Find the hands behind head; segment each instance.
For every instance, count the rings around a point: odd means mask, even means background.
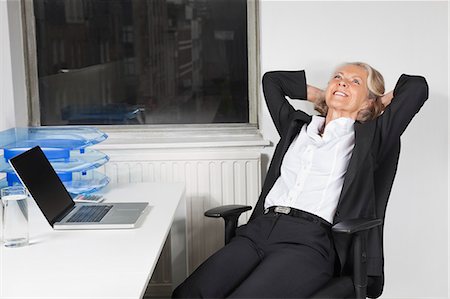
[[[319,88],[309,85],[307,85],[307,100],[313,103],[317,103],[317,101],[321,98],[325,96],[325,91]]]
[[[321,89],[314,86],[308,85],[307,86],[307,100],[315,104],[317,104],[318,103],[320,99],[325,97],[325,91]],[[383,110],[390,104],[394,96],[393,94],[393,90],[391,90],[391,91],[384,94],[380,99],[383,105],[384,105],[384,109]]]
[[[389,104],[390,104],[393,98],[393,90],[385,94],[381,97],[381,101],[383,104],[385,109]]]

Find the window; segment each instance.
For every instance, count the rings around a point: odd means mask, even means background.
[[[38,92],[31,105],[34,124],[49,125],[83,124],[96,125],[249,123],[256,123],[255,108],[256,99],[251,99],[256,93],[256,86],[249,78],[249,62],[256,52],[249,40],[249,26],[248,13],[249,6],[254,8],[254,2],[241,0],[33,0],[34,19],[27,14],[34,28],[36,44],[35,54],[37,67],[35,79]],[[250,38],[256,46],[256,37]]]

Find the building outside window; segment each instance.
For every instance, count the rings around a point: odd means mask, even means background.
[[[249,58],[247,0],[33,0],[33,6],[36,47],[38,105],[39,113],[34,112],[34,122],[43,125],[122,125],[145,124],[182,124],[251,123],[251,109],[249,75]]]

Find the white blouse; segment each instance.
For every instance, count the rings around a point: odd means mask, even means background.
[[[288,206],[312,213],[332,223],[342,188],[344,179],[354,146],[354,120],[349,118],[339,118],[328,123],[322,136],[318,132],[324,126],[325,118],[320,116],[313,116],[309,125],[304,125],[300,132],[291,144],[284,157],[281,166],[281,174],[268,194],[265,201],[265,208],[273,206]]]

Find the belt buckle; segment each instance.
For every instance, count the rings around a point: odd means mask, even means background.
[[[291,208],[290,207],[278,206],[274,208],[274,212],[277,213],[285,214],[287,215],[291,212]]]

